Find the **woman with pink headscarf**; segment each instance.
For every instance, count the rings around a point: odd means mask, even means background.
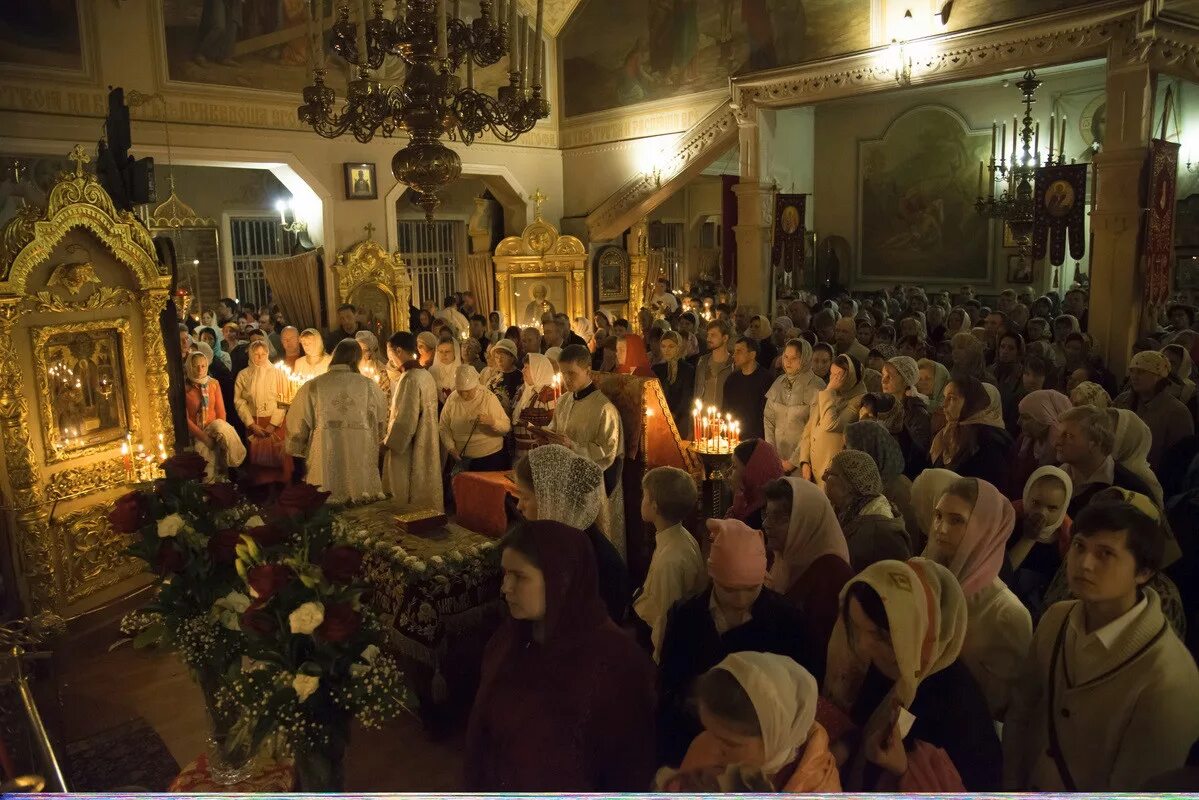
[[[1020,435],[1017,442],[1012,478],[1009,486],[1022,487],[1033,471],[1039,467],[1057,463],[1055,448],[1059,434],[1058,417],[1074,405],[1067,395],[1057,391],[1044,389],[1030,392],[1018,403]]]
[[[1033,629],[1029,612],[998,576],[1004,564],[1006,546],[1016,521],[1012,505],[991,483],[980,479],[965,478],[951,483],[936,504],[929,538],[923,556],[943,565],[956,576],[966,598],[968,622],[961,657],[983,691],[993,719],[1002,720],[1007,707],[1011,685],[1029,652]]]

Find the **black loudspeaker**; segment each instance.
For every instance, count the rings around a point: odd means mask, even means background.
[[[154,160],[150,157],[144,157],[131,163],[130,170],[129,192],[132,203],[136,205],[157,202],[157,192],[154,174]]]

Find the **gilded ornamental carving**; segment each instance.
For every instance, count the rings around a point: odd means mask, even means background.
[[[573,318],[587,314],[587,251],[581,240],[573,236],[561,235],[556,228],[542,218],[542,205],[546,198],[539,190],[532,197],[535,206],[534,221],[527,226],[520,236],[511,236],[501,240],[493,255],[501,314],[507,323],[525,327],[538,327],[544,313],[564,313]]]
[[[340,302],[353,304],[366,312],[368,324],[380,337],[381,344],[393,331],[409,330],[409,312],[412,289],[411,277],[400,253],[388,253],[380,243],[369,238],[340,253],[332,269],[336,277]]]

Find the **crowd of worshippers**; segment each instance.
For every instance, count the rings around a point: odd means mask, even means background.
[[[1199,789],[1199,464],[1193,358],[1199,351],[1194,308],[1174,304],[1137,344],[1126,375],[1114,375],[1092,351],[1084,290],[1041,296],[1004,291],[992,308],[965,286],[955,297],[902,287],[859,299],[802,297],[765,318],[726,295],[681,297],[663,283],[637,320],[548,314],[537,327],[510,327],[457,298],[413,313],[413,332],[394,333],[383,352],[343,306],[336,331],[298,333],[265,315],[228,339],[220,323],[197,329],[188,362],[188,407],[197,451],[233,455],[204,422],[221,403],[220,392],[203,390],[210,366],[233,360],[235,407],[249,437],[282,435],[288,453],[305,458],[309,482],[347,487],[340,499],[378,492],[420,504],[441,502],[444,489],[426,477],[445,469],[513,469],[517,520],[501,543],[502,592],[509,614],[488,646],[468,729],[464,789],[502,792],[1170,791]],[[682,470],[661,466],[644,474],[640,514],[657,533],[644,585],[631,587],[613,502],[612,466],[623,459],[619,416],[591,381],[598,370],[658,377],[684,439],[695,401],[732,412],[744,427],[727,476],[733,498],[726,519],[697,521],[697,484]],[[303,384],[287,414],[243,399],[254,392],[245,370],[268,364],[274,350],[294,369],[325,373]],[[383,480],[369,457],[383,442]]]

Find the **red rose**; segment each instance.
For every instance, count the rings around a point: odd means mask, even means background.
[[[298,514],[311,514],[323,506],[330,493],[320,491],[310,484],[306,483],[297,483],[289,486],[281,492],[276,502],[276,508],[283,514],[287,516]]]
[[[349,583],[356,577],[362,565],[363,557],[362,552],[350,546],[334,546],[325,550],[320,561],[321,567],[325,577],[331,582],[344,584]]]
[[[162,575],[178,573],[183,571],[185,564],[184,554],[172,544],[164,542],[157,551],[155,567],[157,572]]]
[[[324,620],[314,633],[323,640],[333,643],[344,642],[358,632],[362,623],[361,615],[348,604],[342,603],[325,605]]]
[[[275,621],[272,615],[262,610],[262,600],[254,600],[240,618],[240,626],[242,630],[265,637],[275,632]]]
[[[239,499],[239,495],[235,485],[227,482],[221,482],[208,485],[205,489],[209,503],[215,509],[222,510],[231,508],[236,505]]]
[[[108,519],[114,532],[125,534],[135,533],[151,521],[150,517],[149,498],[143,493],[139,491],[134,491],[123,496],[117,500],[108,515]]]
[[[250,569],[247,574],[247,583],[258,600],[264,603],[272,597],[288,584],[293,576],[291,569],[281,564],[263,564]]]
[[[241,532],[233,529],[228,529],[217,532],[208,540],[208,551],[214,563],[221,564],[232,564],[236,559],[236,546],[241,543]]]
[[[266,525],[253,527],[246,529],[246,534],[252,538],[260,547],[270,547],[278,545],[284,542],[287,538],[287,532],[272,524]]]
[[[195,480],[203,478],[206,470],[207,462],[201,455],[191,452],[185,452],[172,457],[163,462],[161,466],[167,478],[175,480]]]

